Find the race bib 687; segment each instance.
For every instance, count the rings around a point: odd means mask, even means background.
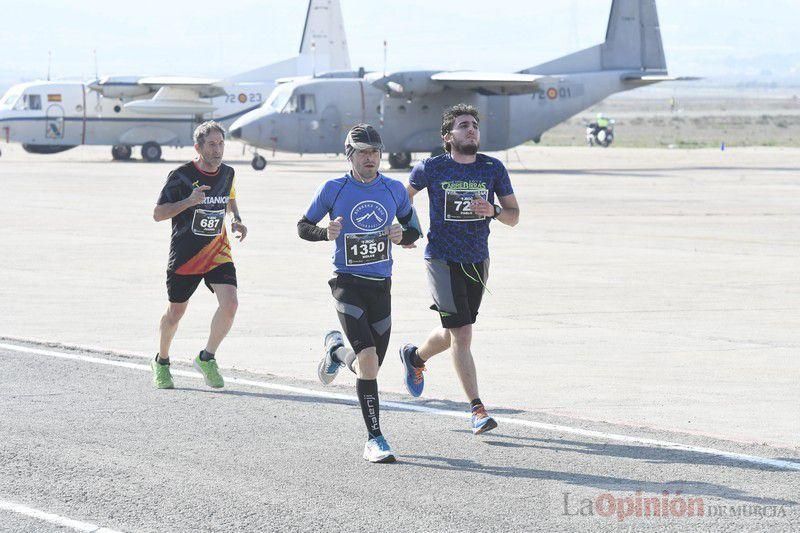
[[[204,236],[215,236],[221,234],[224,224],[225,210],[210,210],[196,209],[194,213],[192,224],[192,231],[195,235]]]

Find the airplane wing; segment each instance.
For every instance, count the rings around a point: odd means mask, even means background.
[[[391,97],[412,97],[438,93],[448,89],[477,92],[486,95],[505,95],[534,93],[540,89],[540,82],[544,80],[556,81],[553,77],[532,74],[460,71],[409,71],[393,73],[387,75],[371,74],[366,77],[373,85],[385,91]]]
[[[443,85],[447,88],[473,91],[488,95],[499,95],[528,94],[540,90],[540,82],[545,79],[553,79],[547,76],[528,74],[461,71],[459,72],[441,72],[431,76],[431,80]]]
[[[147,114],[204,114],[215,110],[216,106],[206,99],[227,94],[221,80],[206,78],[164,76],[158,77],[126,77],[121,76],[102,78],[89,84],[90,88],[106,97],[131,100],[123,105],[127,110]]]
[[[701,77],[688,77],[690,76],[680,77],[671,76],[664,74],[629,73],[621,75],[621,78],[625,83],[637,86],[643,86],[668,81],[694,81],[702,79]]]
[[[211,98],[227,94],[221,80],[208,78],[180,77],[146,77],[138,79],[138,85],[148,86],[154,90],[166,87],[195,92],[199,98]]]

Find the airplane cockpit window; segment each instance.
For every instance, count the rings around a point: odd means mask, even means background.
[[[304,113],[315,113],[316,109],[315,102],[315,98],[313,94],[298,94],[297,97],[297,112]]]
[[[285,113],[315,113],[316,109],[315,102],[315,98],[313,94],[293,94],[283,111]]]
[[[283,111],[291,96],[292,88],[292,84],[281,84],[272,93],[266,103],[268,105],[278,112]]]
[[[41,96],[33,94],[24,94],[23,97],[23,104],[22,109],[27,110],[41,110]]]
[[[296,96],[292,96],[288,101],[282,110],[282,113],[292,113],[296,112],[297,103],[297,99]]]
[[[19,98],[20,94],[16,92],[9,91],[4,95],[0,101],[0,107],[13,108],[15,104]]]

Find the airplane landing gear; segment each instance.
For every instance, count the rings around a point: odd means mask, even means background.
[[[114,145],[112,148],[112,158],[115,160],[129,160],[132,155],[132,148],[127,145]]]
[[[143,144],[141,150],[141,154],[143,159],[149,162],[155,162],[161,160],[162,150],[159,144],[151,141]]]
[[[400,169],[409,168],[411,161],[411,152],[403,152],[401,153],[395,153],[389,154],[388,160],[391,168],[396,169]]]
[[[251,161],[251,165],[255,170],[260,171],[264,169],[267,165],[267,161],[263,156],[256,154]]]

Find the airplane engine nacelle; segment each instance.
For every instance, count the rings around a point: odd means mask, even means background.
[[[439,93],[443,91],[445,87],[441,84],[431,80],[431,75],[438,71],[417,71],[392,74],[375,80],[372,84],[386,92],[390,97],[411,99],[411,98],[430,95]]]
[[[106,98],[125,99],[130,99],[147,95],[153,92],[150,86],[138,84],[139,77],[123,76],[112,76],[102,78],[93,82],[88,85],[91,89],[99,93]]]

